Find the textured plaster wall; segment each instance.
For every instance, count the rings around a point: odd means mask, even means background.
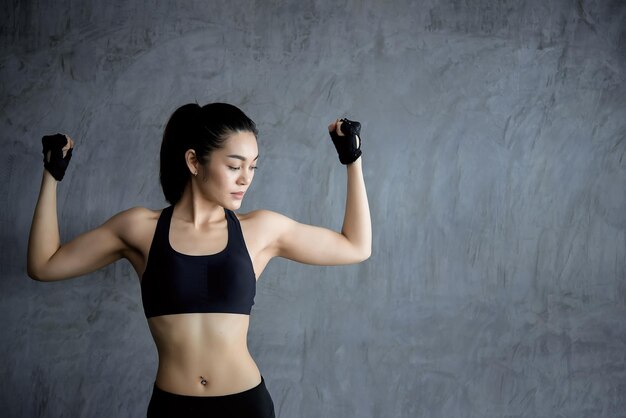
[[[56,283],[37,283],[26,276],[27,239],[42,176],[41,135],[62,131],[77,142],[68,172],[58,188],[58,211],[62,242],[97,226],[121,210],[138,205],[156,209],[166,206],[158,181],[158,152],[164,123],[181,103],[223,101],[237,104],[259,124],[260,169],[241,212],[266,207],[302,221],[340,230],[345,200],[345,168],[339,164],[325,128],[333,118],[346,116],[363,122],[363,164],[375,235],[372,258],[357,266],[321,267],[274,259],[260,278],[249,336],[249,347],[265,378],[280,417],[626,417],[626,4],[622,1],[452,1],[118,1],[97,2],[13,0],[0,5],[0,195],[0,331],[0,409],[6,417],[138,417],[144,415],[158,363],[142,309],[138,277],[126,259],[84,277]]]

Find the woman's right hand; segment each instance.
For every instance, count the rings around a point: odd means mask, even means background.
[[[62,148],[63,153],[63,157],[65,157],[69,149],[74,147],[74,142],[68,135],[62,134],[54,134],[56,135],[52,135],[44,136],[42,139],[43,142],[43,138],[50,138],[55,136],[60,135],[66,138],[67,142]],[[50,161],[51,152],[53,151],[49,150],[48,151],[46,156],[46,162]]]
[[[61,181],[64,175],[72,155],[72,150],[74,146],[74,142],[69,136],[58,133],[57,134],[45,136],[42,139],[43,148],[42,152],[44,156],[44,166],[53,176],[57,181]]]
[[[63,153],[63,157],[65,157],[69,149],[73,149],[74,147],[74,142],[69,136],[64,134],[64,135],[67,139],[67,143],[66,144],[62,149]]]

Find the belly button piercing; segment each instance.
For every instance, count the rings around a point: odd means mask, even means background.
[[[201,381],[199,382],[203,385],[206,385],[207,384],[207,380],[201,376],[200,377]]]

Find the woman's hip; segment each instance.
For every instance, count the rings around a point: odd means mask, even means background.
[[[267,390],[263,376],[261,376],[261,381],[256,387],[239,392],[225,395],[213,396],[197,396],[181,395],[165,391],[159,388],[155,382],[147,413],[147,418],[183,417],[211,417],[222,418],[239,417],[262,418],[275,418],[274,406],[271,396]]]

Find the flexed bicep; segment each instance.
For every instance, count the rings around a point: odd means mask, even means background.
[[[137,211],[133,208],[117,214],[95,229],[82,233],[63,245],[42,265],[32,269],[29,274],[33,279],[41,281],[55,281],[68,279],[88,274],[97,270],[122,258],[129,247],[121,237],[123,229],[128,229],[128,224],[132,219],[132,213]]]
[[[342,234],[327,228],[298,222],[288,217],[275,212],[266,211],[265,220],[268,230],[272,230],[273,240],[273,256],[281,257],[302,263],[316,265],[340,265],[357,263],[366,259],[367,255],[354,245]]]

